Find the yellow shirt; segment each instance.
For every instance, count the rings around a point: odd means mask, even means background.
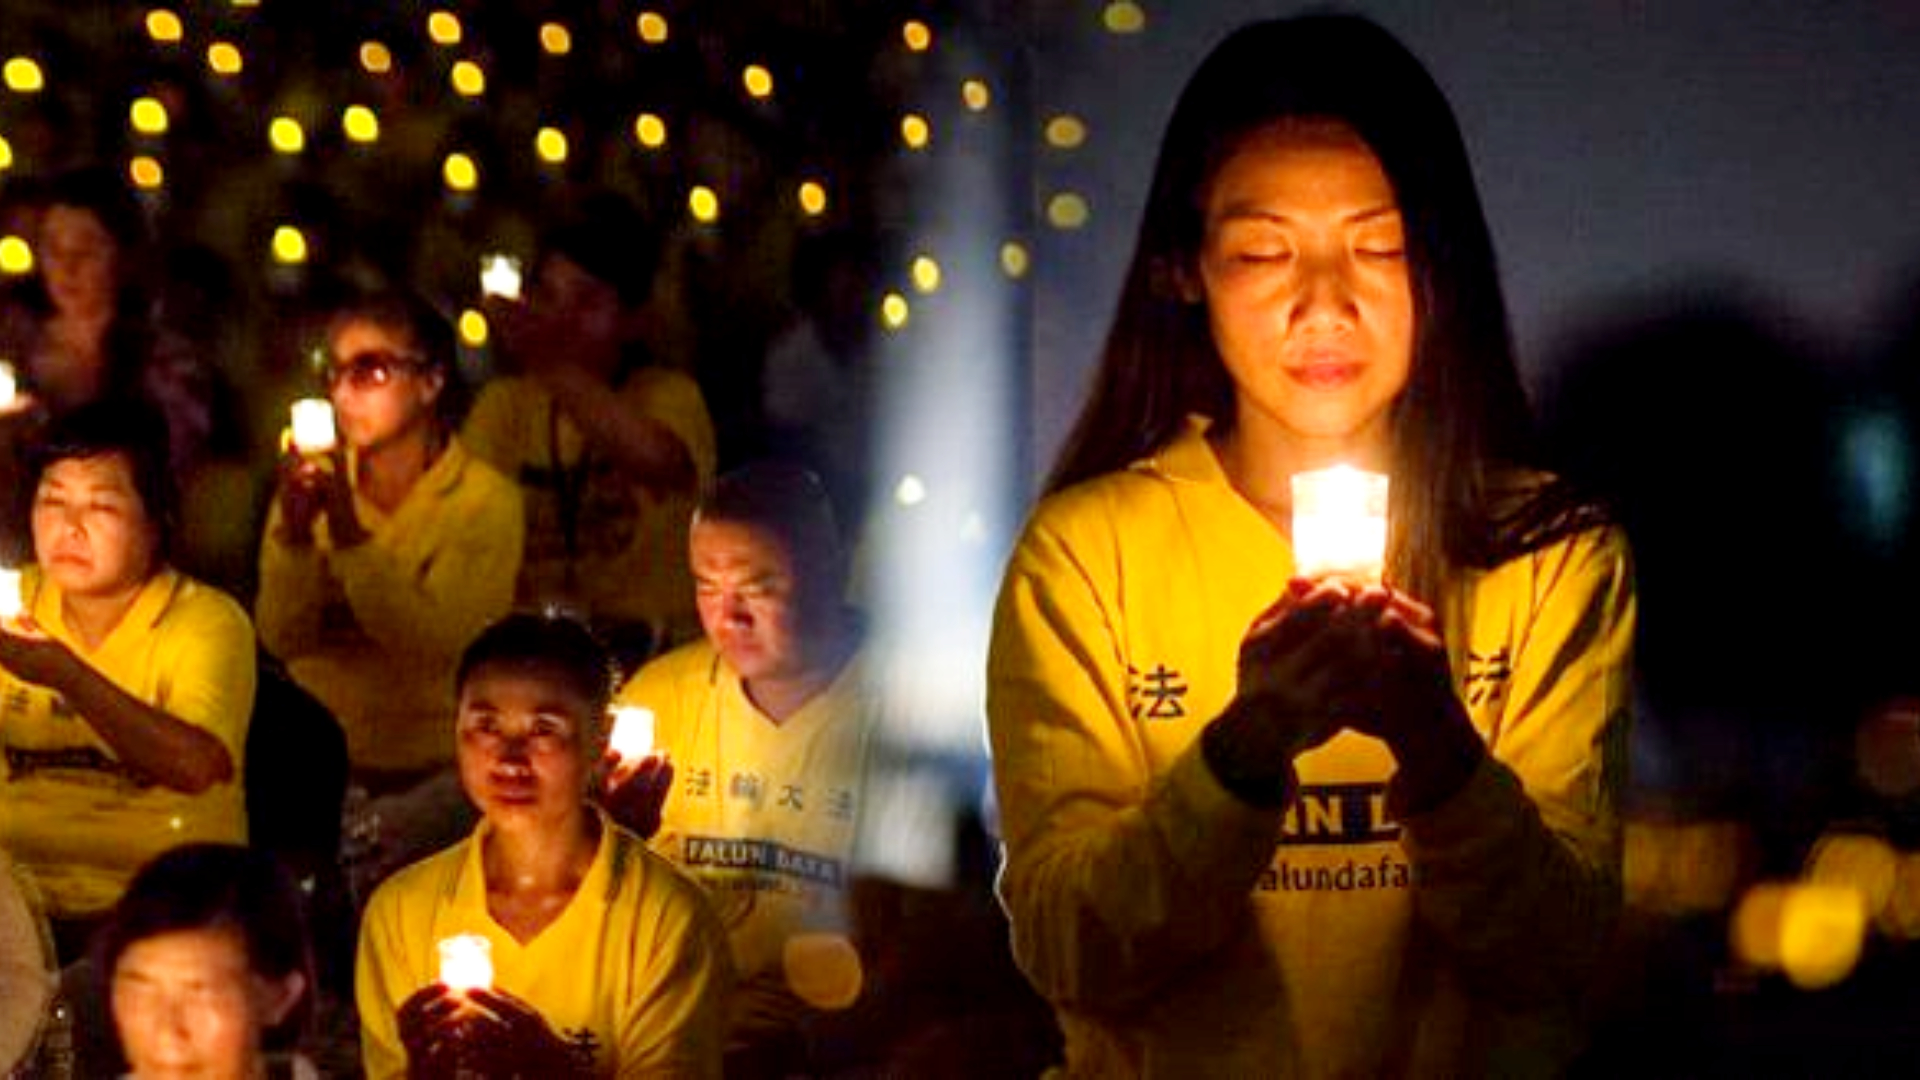
[[[1224,1076],[1484,1075],[1504,1069],[1553,1073],[1578,1046],[1572,1008],[1619,905],[1620,837],[1615,805],[1622,790],[1634,605],[1627,550],[1616,530],[1584,532],[1467,579],[1446,605],[1445,635],[1458,691],[1491,756],[1460,793],[1418,817],[1394,822],[1386,807],[1394,760],[1385,745],[1350,730],[1296,761],[1300,789],[1285,812],[1249,807],[1222,788],[1200,755],[1197,736],[1234,696],[1238,647],[1250,622],[1280,595],[1294,567],[1287,541],[1231,488],[1197,423],[1148,460],[1052,496],[1039,506],[1012,558],[999,600],[989,664],[988,713],[1007,862],[1000,883],[1020,964],[1060,1013],[1073,1075]]]
[[[676,774],[651,846],[705,886],[729,934],[734,962],[746,992],[759,999],[737,1010],[748,1030],[735,1030],[736,1043],[760,1031],[796,1021],[806,1011],[787,989],[785,956],[788,939],[800,933],[850,934],[849,902],[856,834],[864,799],[868,751],[875,725],[863,653],[850,658],[828,687],[781,723],[775,724],[747,698],[739,676],[703,637],[647,664],[621,689],[617,702],[654,711],[656,747],[669,752]]]
[[[364,1064],[370,1080],[405,1076],[406,1056],[396,1024],[397,1009],[414,993],[439,980],[437,942],[456,934],[480,934],[490,941],[495,985],[526,1002],[575,1049],[581,1069],[600,1077],[719,1077],[721,1038],[730,973],[723,936],[699,889],[646,849],[642,841],[601,817],[601,840],[586,877],[558,918],[522,945],[489,914],[481,854],[488,827],[484,822],[468,839],[400,871],[374,891],[361,925],[355,979]]]
[[[117,901],[135,871],[155,855],[182,843],[204,841],[244,843],[247,835],[242,768],[256,680],[254,632],[243,610],[227,595],[167,568],[153,576],[128,612],[97,649],[88,649],[65,624],[59,587],[32,568],[22,577],[28,612],[44,632],[67,645],[84,662],[128,694],[218,738],[232,758],[233,778],[196,795],[167,789],[130,772],[56,691],[27,683],[0,668],[0,739],[6,758],[5,785],[0,791],[0,843],[36,881],[52,916],[67,918],[99,915]]]
[[[519,483],[526,499],[527,543],[517,598],[522,607],[558,606],[594,623],[646,622],[667,640],[683,640],[698,632],[687,553],[687,531],[694,505],[692,494],[659,497],[628,477],[614,460],[594,450],[538,380],[514,375],[487,383],[462,429],[473,452]],[[696,491],[712,481],[717,461],[714,429],[696,382],[684,374],[663,368],[642,368],[610,391],[632,415],[661,423],[683,443],[696,469]]]
[[[355,510],[370,539],[350,549],[336,550],[322,518],[309,545],[291,546],[280,540],[281,511],[276,497],[261,544],[261,583],[255,609],[263,644],[286,663],[293,678],[323,703],[342,724],[354,767],[401,771],[424,770],[452,760],[453,673],[463,649],[484,627],[510,610],[524,527],[519,491],[509,480],[470,454],[455,437],[389,516],[356,495]]]

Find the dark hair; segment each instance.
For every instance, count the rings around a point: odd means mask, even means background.
[[[1349,126],[1377,157],[1395,193],[1403,218],[1417,326],[1409,381],[1392,407],[1393,473],[1389,577],[1415,594],[1436,600],[1443,583],[1457,568],[1492,565],[1591,521],[1559,482],[1512,480],[1533,455],[1531,421],[1514,358],[1494,253],[1463,141],[1446,98],[1419,61],[1386,30],[1358,16],[1318,14],[1247,25],[1218,44],[1187,84],[1165,131],[1133,256],[1088,401],[1047,483],[1050,491],[1126,465],[1171,440],[1191,412],[1209,416],[1219,430],[1233,421],[1234,389],[1210,334],[1205,307],[1183,297],[1177,283],[1193,266],[1204,237],[1203,199],[1210,180],[1249,135],[1282,119],[1333,120]]]
[[[645,303],[651,295],[666,239],[663,230],[627,198],[613,191],[599,191],[588,195],[562,213],[540,238],[540,256],[561,255],[597,279],[614,288],[623,306],[631,308]]]
[[[464,650],[455,675],[456,696],[479,671],[496,668],[531,669],[551,674],[588,701],[596,732],[615,690],[619,672],[613,656],[585,625],[568,616],[515,612],[495,622],[480,633]]]
[[[449,321],[429,302],[417,294],[406,290],[388,289],[355,293],[337,305],[328,321],[326,337],[330,348],[334,336],[349,322],[364,322],[404,335],[410,339],[430,371],[439,373],[444,382],[435,404],[435,414],[448,427],[457,424],[467,405],[466,387],[458,370],[455,334]]]
[[[242,940],[251,972],[272,981],[297,973],[303,977],[305,990],[286,1018],[265,1033],[263,1041],[269,1049],[291,1049],[305,1032],[313,1011],[315,973],[302,894],[287,870],[267,851],[229,844],[195,843],[173,848],[152,859],[138,872],[93,940],[93,955],[103,983],[110,987],[116,965],[125,952],[138,942],[169,933],[202,930],[229,930]]]
[[[32,480],[29,490],[36,490],[47,469],[62,461],[91,459],[118,452],[126,457],[137,496],[157,536],[156,561],[168,560],[177,526],[178,502],[176,483],[170,464],[168,426],[163,412],[142,398],[113,396],[77,407],[53,419],[31,452]]]
[[[114,240],[114,314],[104,344],[109,367],[108,384],[117,387],[138,386],[153,342],[147,311],[151,299],[147,288],[150,230],[143,210],[116,170],[101,166],[86,166],[53,176],[39,192],[41,231],[44,235],[46,215],[61,206],[88,212]],[[36,288],[30,302],[43,313],[52,313],[52,300],[40,275],[35,275]]]
[[[828,492],[818,476],[804,467],[783,461],[767,460],[744,465],[720,476],[697,506],[694,521],[728,521],[761,529],[780,541],[799,576],[803,593],[830,602],[839,602],[845,587],[846,555]]]

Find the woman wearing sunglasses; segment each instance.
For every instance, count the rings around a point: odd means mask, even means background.
[[[350,302],[332,318],[326,336],[324,382],[336,416],[340,445],[328,453],[288,453],[262,544],[256,618],[265,647],[286,663],[294,679],[330,709],[345,729],[354,784],[371,797],[414,795],[387,804],[377,818],[387,847],[378,864],[391,866],[458,836],[463,821],[444,822],[447,810],[462,806],[451,778],[426,783],[451,765],[446,688],[463,645],[510,608],[525,528],[518,487],[466,451],[453,431],[454,347],[450,328],[426,303],[405,294],[378,293]]]

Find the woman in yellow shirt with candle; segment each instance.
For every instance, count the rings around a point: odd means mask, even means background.
[[[1138,241],[1091,397],[1006,571],[990,653],[988,709],[1006,860],[1000,883],[1020,964],[1061,1017],[1071,1075],[1469,1075],[1562,1068],[1578,1044],[1578,996],[1619,902],[1619,824],[1633,596],[1623,538],[1555,479],[1528,468],[1526,414],[1486,225],[1452,111],[1419,62],[1382,29],[1358,17],[1316,16],[1251,25],[1223,41],[1189,82],[1166,130]],[[1293,477],[1339,464],[1390,477],[1388,528],[1381,582],[1295,573]]]

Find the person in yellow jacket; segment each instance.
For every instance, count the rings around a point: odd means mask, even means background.
[[[509,367],[484,387],[462,431],[473,451],[520,485],[526,499],[527,546],[517,592],[520,607],[560,610],[587,620],[629,666],[699,633],[686,566],[687,527],[696,498],[715,474],[717,454],[715,429],[696,380],[650,353],[643,343],[662,242],[661,230],[623,196],[601,191],[582,199],[543,234],[528,303],[497,299],[487,309]]]
[[[117,901],[138,868],[155,854],[190,841],[244,842],[248,833],[241,771],[257,676],[252,626],[235,600],[170,568],[166,559],[175,503],[169,484],[164,419],[145,405],[111,400],[81,407],[52,425],[37,452],[31,518],[36,563],[20,577],[22,613],[0,624],[0,742],[6,765],[0,789],[0,843],[37,884],[64,964],[79,959],[90,931]]]
[[[1620,823],[1635,594],[1622,534],[1559,480],[1528,468],[1525,412],[1488,236],[1462,142],[1445,99],[1417,60],[1386,32],[1359,17],[1320,15],[1246,26],[1215,48],[1184,91],[1166,131],[1139,239],[1091,398],[1010,561],[996,613],[986,702],[1006,864],[1000,881],[1018,963],[1055,1008],[1065,1034],[1065,1072],[1078,1076],[1457,1076],[1554,1074],[1578,1051],[1580,998],[1620,903]],[[1341,463],[1391,478],[1384,581],[1296,574],[1291,477]]]
[[[425,302],[404,293],[374,293],[347,302],[328,323],[325,380],[341,437],[331,453],[289,451],[261,545],[257,616],[262,644],[286,664],[291,676],[334,714],[344,729],[354,784],[382,803],[364,816],[379,820],[377,839],[389,849],[375,858],[391,868],[460,836],[471,821],[452,781],[450,688],[454,666],[465,643],[511,607],[525,524],[517,486],[467,451],[451,427],[454,347],[451,329]]]
[[[589,802],[615,671],[607,652],[580,624],[567,619],[519,613],[488,628],[469,648],[459,664],[457,749],[462,787],[483,815],[471,837],[398,873],[376,890],[361,925],[355,989],[368,1077],[480,1075],[507,1077],[718,1077],[730,968],[725,935],[700,889]],[[476,986],[445,967],[439,943],[466,934],[483,940],[491,975]]]
[[[846,557],[827,494],[817,478],[796,466],[762,461],[722,475],[696,514],[689,543],[704,637],[643,666],[616,695],[619,707],[643,710],[654,719],[654,756],[620,761],[609,780],[608,808],[706,889],[727,930],[739,981],[728,1036],[728,1075],[783,1075],[806,1068],[802,1028],[814,1018],[854,1006],[864,983],[853,918],[856,847],[863,815],[869,813],[867,771],[870,748],[878,737],[878,703],[864,653],[862,621],[845,600]]]

